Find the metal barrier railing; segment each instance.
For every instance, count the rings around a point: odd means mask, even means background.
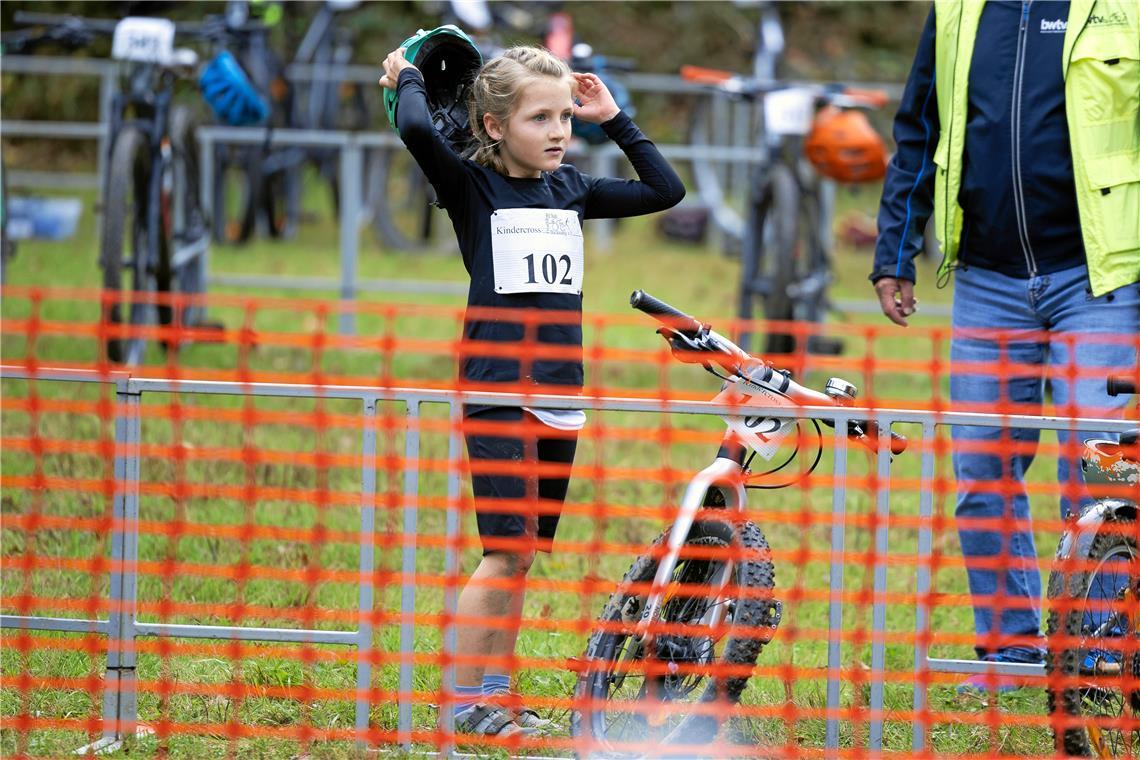
[[[113,523],[109,614],[107,620],[0,615],[0,628],[99,634],[107,636],[103,710],[103,739],[84,750],[110,750],[139,727],[135,682],[135,640],[141,637],[178,637],[356,646],[357,677],[355,727],[358,744],[364,744],[369,728],[368,690],[372,675],[373,630],[368,618],[375,602],[374,585],[377,438],[375,420],[379,402],[402,402],[406,413],[404,466],[399,641],[400,653],[397,741],[411,747],[413,672],[416,543],[417,527],[416,499],[420,489],[420,421],[425,403],[447,406],[449,420],[456,423],[463,404],[518,405],[523,401],[517,394],[475,393],[407,388],[137,378],[125,373],[0,366],[0,379],[111,384],[116,389]],[[360,543],[357,629],[331,631],[139,622],[136,618],[142,395],[162,393],[352,400],[361,404]],[[826,748],[839,746],[842,631],[845,605],[844,578],[846,527],[847,421],[870,418],[884,426],[918,424],[922,435],[913,443],[921,452],[914,667],[919,685],[928,683],[920,674],[932,672],[974,673],[988,672],[1030,676],[1043,675],[1043,666],[1000,664],[930,657],[924,641],[929,640],[930,610],[921,602],[931,589],[936,427],[948,425],[1124,432],[1134,423],[1115,420],[834,407],[772,408],[749,407],[751,414],[830,420],[835,425],[826,666]],[[868,748],[876,750],[883,746],[888,544],[890,533],[890,455],[885,439],[877,454],[873,572]],[[524,398],[528,407],[729,416],[739,410],[709,402],[646,400],[632,398],[529,395]],[[445,570],[448,578],[456,578],[459,560],[454,540],[459,535],[460,515],[456,507],[461,475],[449,465],[446,487],[447,496]],[[926,685],[915,688],[912,745],[915,752],[926,748],[925,727],[917,716],[927,705]],[[460,459],[459,426],[451,424],[448,435],[448,462]],[[457,599],[454,583],[445,590],[444,611],[454,613]],[[455,628],[447,625],[443,651],[456,652]],[[444,692],[454,687],[453,665],[442,671]]]

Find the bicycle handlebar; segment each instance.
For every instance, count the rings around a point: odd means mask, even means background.
[[[1106,387],[1108,395],[1113,396],[1132,394],[1136,394],[1136,385],[1135,381],[1132,377],[1120,375],[1110,375],[1107,379]]]
[[[17,11],[12,19],[14,23],[26,26],[52,26],[71,27],[77,30],[112,35],[119,24],[119,20],[25,11]],[[210,16],[206,21],[196,22],[175,21],[175,34],[179,36],[207,39],[214,39],[235,33],[249,33],[269,29],[264,24],[254,21],[248,21],[238,26],[228,26],[221,16]]]
[[[24,11],[16,11],[13,18],[14,23],[21,25],[34,26],[69,26],[84,27],[86,31],[91,31],[108,34],[113,34],[118,21],[110,19],[98,19],[76,16]]]
[[[806,406],[835,406],[839,403],[830,396],[795,382],[785,373],[776,370],[761,359],[750,355],[730,340],[713,331],[710,326],[641,290],[631,293],[630,305],[652,316],[677,337],[672,339],[662,331],[679,359],[686,361],[682,354],[690,355],[697,362],[709,357],[727,372],[755,383],[762,384],[797,403]],[[873,451],[877,448],[876,426],[866,421],[854,421],[849,430],[853,436]],[[892,431],[890,435],[890,449],[893,454],[901,454],[907,446],[907,438]]]
[[[777,80],[759,79],[745,76],[729,71],[698,66],[682,65],[679,72],[682,79],[693,83],[713,86],[732,94],[748,97],[754,97],[789,88],[802,88],[810,90],[818,99],[844,107],[882,108],[889,103],[889,95],[886,91],[869,89],[838,83],[799,83]]]

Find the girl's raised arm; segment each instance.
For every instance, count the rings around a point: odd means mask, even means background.
[[[385,74],[379,80],[379,85],[397,91],[396,128],[402,140],[435,189],[441,204],[447,208],[464,184],[456,179],[463,176],[463,161],[437,131],[433,125],[422,74],[404,56],[404,49],[400,48],[388,55],[383,64]]]

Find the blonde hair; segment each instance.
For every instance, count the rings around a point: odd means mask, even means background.
[[[491,139],[484,125],[484,115],[489,114],[501,123],[505,123],[514,111],[524,86],[531,80],[541,77],[570,80],[572,72],[566,63],[546,49],[530,46],[518,46],[509,49],[483,66],[470,87],[468,99],[469,125],[478,143],[471,160],[507,176],[508,172],[499,152],[500,140]]]

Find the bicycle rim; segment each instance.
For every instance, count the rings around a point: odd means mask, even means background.
[[[1063,714],[1081,719],[1076,727],[1063,729],[1059,749],[1077,756],[1104,757],[1132,756],[1140,745],[1140,729],[1121,726],[1120,721],[1134,725],[1140,710],[1140,694],[1135,689],[1125,693],[1125,679],[1132,682],[1137,670],[1137,653],[1140,643],[1137,639],[1133,612],[1136,608],[1134,575],[1137,552],[1133,537],[1126,534],[1131,528],[1131,521],[1108,523],[1112,530],[1098,535],[1091,544],[1086,561],[1093,566],[1074,583],[1066,584],[1064,595],[1077,602],[1071,609],[1052,614],[1049,628],[1051,637],[1060,629],[1066,636],[1068,647],[1049,657],[1050,670],[1059,668],[1067,683],[1059,693],[1049,692],[1049,707],[1052,714],[1061,706]]]

